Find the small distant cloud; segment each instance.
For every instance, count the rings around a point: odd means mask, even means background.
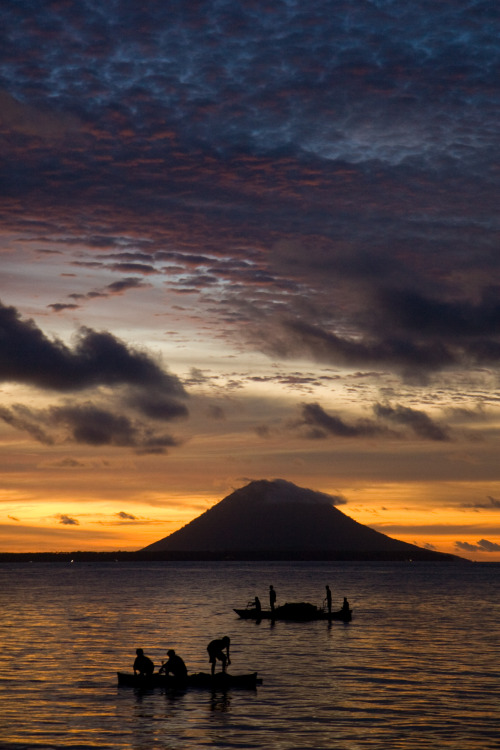
[[[487,496],[487,502],[482,502],[462,504],[459,507],[464,508],[479,510],[490,510],[494,509],[496,510],[500,510],[500,499],[495,498],[491,496]]]
[[[79,309],[80,306],[76,304],[53,303],[47,306],[53,310],[53,311],[58,313],[63,311],[66,310],[74,310]]]
[[[20,519],[16,517],[9,515],[8,514],[8,518],[14,521],[19,522]]]
[[[70,469],[77,468],[82,468],[86,465],[82,461],[72,458],[65,458],[57,462],[53,462],[53,465],[59,468],[66,468]]]
[[[262,438],[269,438],[271,434],[271,431],[268,425],[266,425],[262,424],[255,427],[255,431],[258,436]]]
[[[472,551],[477,552],[477,551],[484,552],[496,552],[500,551],[500,544],[495,543],[490,541],[486,539],[480,539],[476,544],[472,544],[467,542],[456,541],[455,544],[456,548],[460,550],[470,552]]]
[[[207,415],[210,419],[218,421],[224,421],[226,417],[224,410],[221,406],[215,405],[210,405],[207,409]]]
[[[188,381],[189,385],[206,383],[209,379],[203,372],[201,369],[193,367],[190,371],[190,376]]]
[[[116,512],[116,516],[123,520],[129,520],[133,521],[137,520],[137,517],[131,514],[122,511],[117,513]]]
[[[59,519],[59,523],[65,525],[80,525],[79,521],[76,519],[69,516],[65,514],[61,514],[56,517]]]

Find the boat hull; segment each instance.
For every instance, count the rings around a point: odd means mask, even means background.
[[[138,689],[147,690],[158,688],[181,690],[192,688],[215,690],[224,690],[232,688],[255,689],[257,685],[262,684],[262,679],[258,678],[256,673],[252,673],[237,675],[219,672],[214,675],[207,673],[195,673],[190,675],[184,680],[177,679],[170,675],[156,673],[143,677],[129,673],[117,672],[119,687],[133,687]]]
[[[336,620],[346,622],[350,622],[352,618],[352,610],[341,609],[330,613],[311,604],[305,603],[288,603],[277,608],[273,611],[269,610],[264,610],[258,611],[254,608],[238,609],[233,609],[241,619],[249,619],[258,621],[263,619],[292,621],[299,622],[305,622],[319,620]]]

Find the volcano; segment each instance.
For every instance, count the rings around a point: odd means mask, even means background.
[[[340,559],[361,560],[462,560],[457,556],[441,553],[394,539],[357,522],[335,507],[335,498],[324,493],[302,488],[282,479],[253,481],[229,495],[214,506],[180,529],[140,550],[149,553],[176,553],[196,557],[248,559]]]

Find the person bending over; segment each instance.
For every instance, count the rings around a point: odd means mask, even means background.
[[[222,661],[222,672],[226,672],[226,666],[231,663],[229,654],[230,640],[228,636],[225,636],[221,639],[216,639],[210,642],[207,648],[209,656],[209,661],[211,664],[211,674],[214,675],[217,660]],[[225,649],[226,653],[223,653]]]

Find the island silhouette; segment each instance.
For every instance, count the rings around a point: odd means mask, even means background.
[[[173,560],[278,560],[433,561],[451,561],[470,562],[466,558],[421,547],[392,538],[356,521],[334,506],[339,499],[321,492],[303,488],[283,479],[256,480],[235,491],[180,529],[137,551],[95,552],[91,551],[16,553],[0,552],[0,563],[15,560],[71,561]]]
[[[387,559],[438,560],[463,559],[456,556],[437,552],[392,538],[354,520],[335,507],[336,499],[327,494],[299,487],[283,479],[256,480],[233,492],[211,508],[180,529],[144,548],[140,552],[161,553],[177,553],[238,558],[283,559]]]

